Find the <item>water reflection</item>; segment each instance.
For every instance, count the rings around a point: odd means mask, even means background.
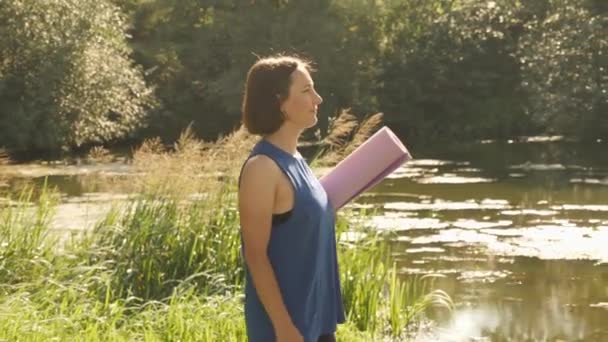
[[[438,280],[437,285],[452,295],[458,306],[450,318],[442,312],[433,313],[440,323],[421,341],[608,341],[608,250],[608,156],[604,145],[585,147],[551,138],[532,140],[535,142],[501,145],[492,143],[457,149],[430,151],[437,159],[427,158],[406,166],[376,188],[373,194],[361,198],[358,203],[382,208],[380,215],[371,218],[372,224],[381,229],[397,231],[397,237],[392,243],[399,269],[404,274],[442,274],[447,277]]]
[[[537,260],[519,258],[513,265],[513,270],[495,277],[489,282],[483,277],[467,278],[464,272],[457,276],[452,274],[442,286],[449,286],[449,281],[456,292],[460,292],[460,304],[454,315],[437,329],[434,336],[435,340],[448,341],[468,341],[472,340],[503,341],[553,341],[557,340],[576,341],[601,341],[608,336],[608,332],[602,329],[606,317],[594,301],[603,286],[608,270],[599,270],[584,264],[578,264],[579,270],[573,271],[559,262],[541,262]]]
[[[503,209],[510,208],[510,206],[504,202],[499,202],[492,200],[483,200],[479,202],[472,200],[461,202],[436,200],[434,201],[426,201],[417,203],[415,202],[399,202],[387,203],[384,205],[384,209],[393,210],[419,211],[424,210],[438,211],[449,210],[474,210]]]
[[[591,178],[574,178],[570,180],[571,183],[580,184],[584,184],[603,185],[608,186],[608,177],[603,179]]]
[[[426,184],[456,184],[479,183],[490,183],[496,181],[493,179],[477,177],[468,177],[458,176],[454,174],[444,174],[446,175],[424,178],[420,178],[416,181],[419,183]]]

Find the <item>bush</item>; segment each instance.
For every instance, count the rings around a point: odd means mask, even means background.
[[[34,0],[15,0],[0,2],[0,53],[3,59],[0,65],[0,145],[12,150],[56,150],[92,143],[99,143],[127,137],[137,128],[141,126],[146,110],[152,103],[150,93],[143,80],[142,73],[129,59],[130,50],[126,42],[126,22],[118,8],[104,0],[51,0],[42,2]]]

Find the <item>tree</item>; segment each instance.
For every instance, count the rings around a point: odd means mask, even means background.
[[[147,79],[157,86],[157,95],[163,105],[151,116],[151,135],[161,135],[171,141],[191,122],[196,133],[206,138],[212,138],[237,126],[240,121],[240,109],[244,80],[248,69],[258,57],[284,52],[297,54],[313,60],[319,72],[313,75],[324,102],[321,108],[321,122],[345,107],[351,107],[358,113],[376,111],[377,102],[371,94],[379,62],[378,44],[381,40],[379,26],[375,24],[380,7],[375,0],[332,1],[328,0],[293,1],[260,0],[252,1],[209,1],[185,0],[181,1],[155,0],[141,5],[134,15],[133,43],[138,61],[147,69],[153,70]]]
[[[546,13],[529,22],[526,26],[526,33],[519,42],[519,52],[522,63],[522,72],[524,85],[532,100],[528,112],[531,117],[547,126],[553,132],[575,135],[585,139],[591,139],[608,135],[608,20],[606,6],[601,7],[599,2],[580,0],[550,0]]]
[[[141,125],[147,108],[153,105],[151,94],[144,82],[141,70],[133,65],[129,57],[130,51],[126,42],[126,22],[116,6],[104,0],[12,0],[0,3],[0,68],[0,144],[12,150],[55,150],[91,143],[100,143],[126,137]]]
[[[409,139],[428,141],[498,137],[502,138],[526,132],[526,122],[523,111],[526,98],[522,93],[518,62],[514,56],[521,23],[516,15],[518,5],[516,1],[504,1],[498,2],[481,0],[461,1],[394,0],[389,12],[387,33],[388,45],[385,55],[384,73],[380,76],[384,83],[378,94],[388,121],[403,127]]]

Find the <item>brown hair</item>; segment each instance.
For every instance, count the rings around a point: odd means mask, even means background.
[[[251,134],[265,135],[273,133],[278,130],[284,121],[284,117],[280,107],[281,103],[289,96],[289,90],[291,83],[291,74],[299,67],[303,68],[311,73],[313,71],[309,62],[298,57],[288,56],[274,56],[260,59],[248,71],[242,106],[242,122]]]

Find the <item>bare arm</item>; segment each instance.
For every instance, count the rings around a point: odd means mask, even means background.
[[[244,246],[244,256],[259,298],[266,310],[273,324],[275,331],[280,330],[284,327],[293,327],[293,323],[284,303],[275,275],[268,257],[267,250],[270,237],[273,210],[275,198],[275,193],[281,171],[273,161],[266,156],[260,155],[251,158],[246,164],[242,172],[239,194],[239,206],[241,229]]]

